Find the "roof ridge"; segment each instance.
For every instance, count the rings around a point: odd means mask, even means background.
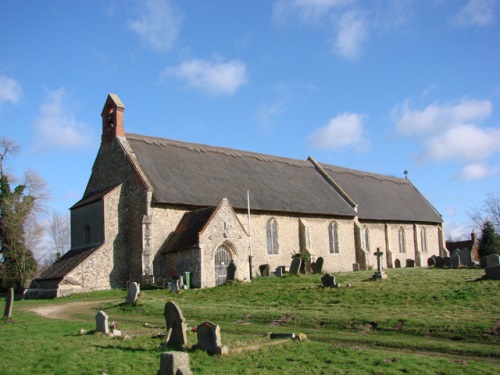
[[[390,181],[399,184],[410,184],[410,181],[406,178],[400,178],[378,173],[370,172],[359,170],[343,167],[328,164],[319,162],[319,163],[323,168],[335,173],[349,173],[361,177],[371,177],[380,181]]]
[[[168,145],[169,146],[180,147],[188,149],[192,151],[201,152],[208,152],[219,153],[227,156],[238,157],[251,157],[266,162],[279,162],[298,167],[302,167],[313,168],[310,163],[306,160],[297,159],[272,155],[224,147],[207,145],[207,144],[194,143],[181,141],[165,138],[148,136],[131,133],[126,133],[124,137],[139,141],[141,141],[152,144],[156,144],[162,146]]]

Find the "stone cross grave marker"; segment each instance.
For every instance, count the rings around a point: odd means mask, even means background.
[[[170,346],[184,348],[188,343],[187,339],[186,330],[185,320],[181,311],[179,307],[175,302],[170,301],[166,303],[164,310],[164,314],[166,321],[167,328],[167,332],[165,341],[164,346]]]
[[[221,342],[220,327],[217,325],[207,321],[206,321],[197,326],[197,334],[198,342],[196,347],[202,349],[206,351],[210,354],[227,354],[227,348],[221,346]]]
[[[229,281],[234,281],[235,279],[235,278],[237,267],[233,260],[232,259],[227,268],[227,273],[226,280]]]
[[[384,253],[380,251],[380,248],[377,248],[377,252],[374,253],[374,254],[377,258],[377,270],[372,277],[374,279],[386,279],[387,277],[387,275],[382,271],[382,267],[381,258]]]
[[[296,276],[299,272],[302,262],[302,260],[298,257],[296,257],[292,260],[289,272],[291,274],[295,274]]]
[[[319,257],[312,265],[312,272],[315,273],[322,273],[323,269],[324,259],[323,257]]]
[[[157,375],[191,375],[192,373],[190,368],[189,355],[188,353],[178,352],[165,352],[161,354],[160,361],[160,369]]]
[[[140,292],[140,287],[138,283],[134,282],[130,283],[129,284],[127,294],[126,302],[130,304],[135,304],[137,300],[138,296]]]
[[[3,317],[7,319],[11,318],[13,305],[14,297],[14,289],[10,287],[6,296],[5,303],[4,315]]]
[[[96,332],[101,332],[107,335],[109,333],[108,318],[107,314],[103,311],[99,311],[96,315],[95,320],[96,318]]]

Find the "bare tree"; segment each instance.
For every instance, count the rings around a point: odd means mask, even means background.
[[[50,237],[52,241],[52,248],[54,251],[54,261],[57,260],[65,254],[70,248],[70,222],[69,215],[65,215],[53,212],[51,221],[50,225],[48,229]]]
[[[487,197],[482,203],[481,207],[472,209],[468,214],[472,221],[476,224],[479,229],[483,228],[487,222],[492,223],[496,231],[500,233],[500,193],[496,192],[494,193],[490,193]]]

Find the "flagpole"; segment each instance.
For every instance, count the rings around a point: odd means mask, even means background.
[[[249,241],[249,252],[250,250],[249,257],[250,278],[250,280],[253,280],[253,261],[252,242],[252,238],[250,222],[250,193],[248,189],[247,191],[247,197],[248,217],[248,221]]]

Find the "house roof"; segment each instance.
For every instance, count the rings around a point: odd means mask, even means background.
[[[99,248],[98,246],[70,250],[65,254],[57,261],[40,275],[36,279],[38,280],[63,278],[65,276]]]
[[[164,203],[206,207],[217,205],[221,198],[227,198],[235,209],[243,209],[247,207],[247,190],[250,190],[250,202],[252,210],[279,212],[344,216],[353,217],[357,214],[346,202],[316,171],[310,162],[225,148],[176,141],[133,134],[126,134],[126,138],[148,180],[153,187],[153,197],[158,204]]]
[[[320,164],[329,175],[348,195],[358,206],[358,218],[368,220],[401,221],[422,222],[441,223],[442,219],[439,213],[407,178],[398,178],[339,167],[326,164]]]

